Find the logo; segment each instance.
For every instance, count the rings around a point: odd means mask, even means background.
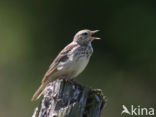
[[[130,105],[132,106],[128,109],[125,105],[122,105],[123,111],[122,109],[121,115],[125,114],[132,115],[152,115],[150,116],[154,115],[155,110],[153,109],[155,108],[148,108],[142,107],[139,105],[135,107],[134,105]]]

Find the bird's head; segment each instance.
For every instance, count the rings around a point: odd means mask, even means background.
[[[101,39],[97,37],[93,37],[93,34],[97,33],[98,31],[99,33],[99,30],[95,30],[93,31],[86,29],[84,30],[82,30],[76,33],[75,37],[74,35],[74,40],[73,41],[77,42],[79,44],[83,45],[87,45],[93,41],[93,40],[97,40]]]

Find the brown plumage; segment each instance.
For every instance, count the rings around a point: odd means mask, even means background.
[[[89,30],[81,30],[83,31],[79,31],[74,37],[73,41],[62,50],[58,55],[55,60],[54,60],[45,74],[43,78],[42,83],[38,90],[35,93],[32,98],[32,101],[37,100],[41,95],[48,83],[53,81],[57,79],[64,78],[71,79],[75,77],[81,73],[84,70],[88,63],[91,55],[92,55],[93,51],[91,43],[93,40],[97,40],[100,38],[96,37],[92,37],[93,34],[99,31],[97,30],[93,31]]]

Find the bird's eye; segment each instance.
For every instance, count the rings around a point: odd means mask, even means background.
[[[87,33],[83,33],[84,36],[85,34],[85,36],[89,34]]]

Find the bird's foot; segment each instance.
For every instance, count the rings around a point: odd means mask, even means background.
[[[73,80],[75,79],[72,78],[64,78],[66,82],[68,82],[72,84],[73,85],[78,85],[76,86],[81,87],[83,86],[79,83]]]
[[[72,84],[74,84],[74,80],[71,78],[64,78],[65,80],[66,81]]]

